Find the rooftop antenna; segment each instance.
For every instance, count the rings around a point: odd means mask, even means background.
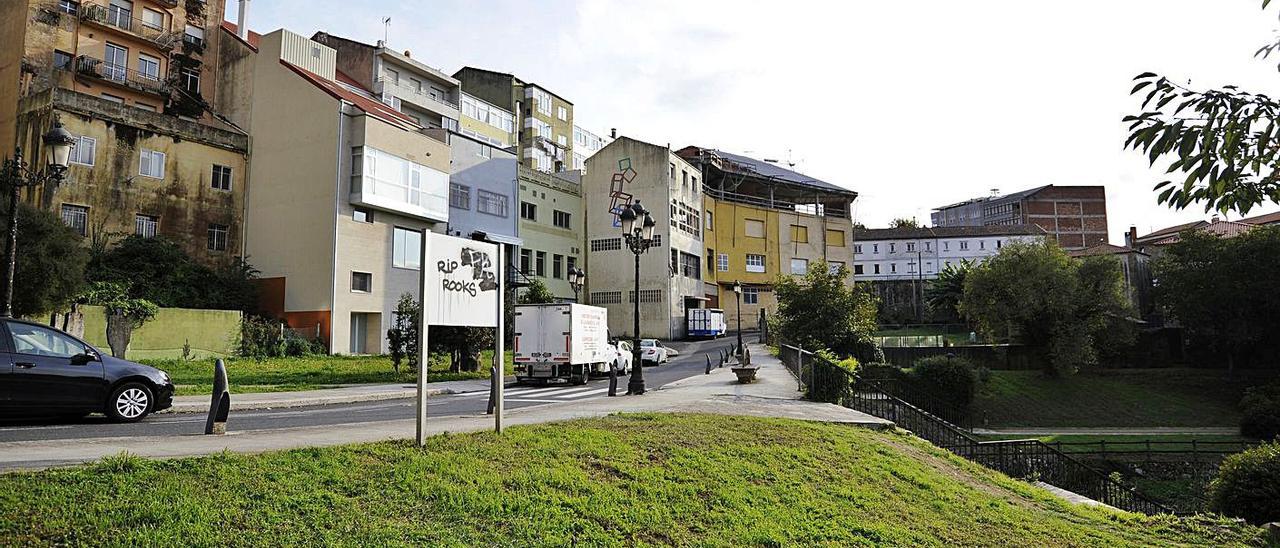
[[[792,149],[788,148],[787,153],[787,163],[789,167],[793,168],[796,166],[796,162],[792,158]]]
[[[389,29],[391,22],[392,18],[388,16],[383,19],[382,22],[384,26],[384,38],[383,42],[384,46],[388,43],[389,37]]]

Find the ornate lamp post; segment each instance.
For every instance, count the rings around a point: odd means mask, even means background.
[[[21,188],[42,185],[48,182],[59,183],[64,178],[75,137],[62,127],[61,121],[55,118],[53,127],[42,136],[46,158],[46,167],[41,171],[34,171],[23,160],[21,147],[16,147],[14,157],[4,162],[0,169],[0,179],[10,192],[10,212],[7,228],[6,263],[6,273],[2,295],[4,300],[0,312],[3,317],[11,317],[16,265],[18,224],[18,212]]]
[[[640,341],[640,255],[647,251],[653,244],[653,236],[656,223],[647,210],[637,200],[629,206],[623,206],[619,215],[624,241],[635,257],[635,275],[633,324],[634,330],[632,371],[628,385],[628,395],[641,395],[645,393]]]
[[[736,295],[737,331],[737,343],[739,360],[742,360],[743,351],[743,347],[741,325],[742,318],[741,313],[741,308],[742,286],[740,282],[735,280],[733,287],[733,290]]]
[[[567,275],[568,281],[575,294],[575,301],[581,303],[580,292],[585,284],[586,272],[579,268],[575,267],[570,269],[569,268]]]

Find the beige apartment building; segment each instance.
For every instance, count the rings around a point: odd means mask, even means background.
[[[92,245],[108,245],[130,235],[151,236],[162,235],[179,243],[189,255],[209,265],[223,264],[241,255],[249,146],[248,135],[210,106],[226,91],[215,78],[219,65],[217,27],[222,18],[224,1],[180,2],[173,0],[10,0],[0,3],[0,156],[8,157],[19,144],[27,160],[38,167],[41,156],[40,136],[58,119],[77,138],[66,180],[59,185],[24,190],[23,200],[57,213]]]
[[[580,301],[567,279],[569,269],[582,266],[583,226],[583,197],[579,172],[545,173],[520,165],[518,169],[519,224],[518,231],[522,244],[518,257],[514,258],[519,271],[525,278],[541,280],[557,299],[566,302]]]
[[[238,96],[226,98],[226,111],[253,134],[255,158],[251,170],[256,184],[247,210],[248,254],[262,274],[263,307],[305,334],[319,333],[333,353],[365,354],[385,352],[385,332],[400,294],[417,294],[421,267],[421,240],[423,231],[443,232],[448,219],[450,150],[446,143],[426,135],[418,122],[384,102],[355,79],[337,70],[337,52],[330,47],[284,29],[262,36],[248,34],[226,42],[227,76],[241,82]],[[228,24],[223,30],[232,37],[236,29]]]
[[[587,159],[583,181],[587,242],[586,267],[589,304],[609,308],[609,328],[613,335],[633,335],[633,312],[635,299],[635,257],[626,246],[616,214],[620,207],[638,200],[648,209],[656,222],[654,246],[640,256],[640,290],[641,336],[680,340],[685,334],[685,309],[702,307],[705,301],[702,262],[702,189],[698,169],[665,146],[655,145],[620,136]]]

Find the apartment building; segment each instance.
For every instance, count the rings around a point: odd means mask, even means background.
[[[411,119],[418,125],[428,129],[459,130],[461,90],[459,81],[444,73],[413,58],[410,51],[399,52],[391,49],[382,40],[372,45],[318,31],[311,39],[332,48],[337,52],[336,70],[352,80],[358,86]]]
[[[514,114],[516,134],[517,155],[526,167],[546,173],[557,173],[569,169],[573,156],[573,104],[543,86],[522,80],[514,75],[471,67],[464,67],[452,76],[460,81],[464,93]]]
[[[573,128],[572,170],[583,170],[587,159],[601,149],[612,140],[612,137],[607,138],[599,136],[576,125]]]
[[[569,269],[582,266],[584,225],[583,220],[583,205],[585,200],[582,188],[581,173],[572,171],[550,174],[535,170],[521,164],[518,169],[519,236],[523,246],[514,260],[518,268],[518,284],[530,279],[540,279],[558,300],[568,302],[579,300],[567,280]]]
[[[1104,186],[1065,186],[1047,185],[1011,194],[973,199],[935,209],[931,215],[932,223],[938,227],[963,226],[1012,225],[1034,224],[1041,227],[1065,249],[1082,249],[1107,242],[1108,236],[1105,190]]]
[[[702,175],[704,242],[705,295],[709,307],[725,308],[730,330],[737,328],[736,296],[732,290],[735,281],[742,284],[742,329],[755,329],[762,310],[776,310],[775,281],[779,275],[804,275],[812,265],[824,262],[831,268],[852,265],[854,237],[850,206],[857,196],[856,192],[779,166],[773,163],[709,148],[690,146],[677,153],[698,169],[689,176]]]
[[[512,112],[474,96],[461,92],[461,106],[460,133],[493,146],[505,149],[516,145],[515,117]]]
[[[241,256],[249,147],[248,136],[209,107],[224,91],[215,78],[220,61],[215,30],[222,19],[223,1],[181,2],[174,0],[10,0],[0,4],[0,156],[8,156],[20,144],[28,161],[38,164],[41,153],[40,137],[57,119],[77,138],[66,179],[59,185],[24,190],[23,200],[57,213],[92,245],[108,245],[128,235],[166,236],[203,264],[218,265]]]
[[[634,335],[633,312],[637,296],[635,292],[635,259],[623,240],[617,213],[621,207],[638,201],[649,210],[656,223],[654,246],[641,256],[639,303],[641,316],[641,336],[677,340],[685,336],[685,309],[702,307],[706,300],[702,264],[702,222],[703,198],[698,170],[667,147],[648,143],[623,136],[616,139],[586,160],[583,181],[586,229],[588,235],[586,268],[590,304],[609,308],[609,329],[613,335]]]
[[[964,261],[979,263],[996,254],[1006,245],[1013,242],[1031,242],[1043,240],[1049,234],[1038,225],[991,225],[985,226],[868,229],[858,230],[855,235],[853,273],[856,281],[885,281],[930,279],[937,278],[939,270]]]
[[[338,51],[285,29],[261,36],[245,32],[236,40],[225,40],[224,69],[239,84],[236,97],[228,97],[226,111],[253,135],[255,156],[251,171],[256,184],[246,213],[247,249],[261,275],[262,308],[309,334],[318,331],[334,353],[381,353],[387,348],[383,334],[390,323],[397,299],[404,293],[417,295],[422,265],[421,244],[423,231],[444,232],[449,220],[450,145],[430,136],[418,122],[384,102],[381,95],[338,69]],[[237,37],[236,28],[224,24],[224,34]]]

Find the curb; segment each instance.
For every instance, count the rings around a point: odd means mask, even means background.
[[[301,407],[417,398],[417,389],[399,390],[352,394],[336,394],[310,393],[304,396],[275,399],[255,399],[249,398],[237,400],[237,394],[231,394],[231,410],[235,411]],[[187,402],[175,402],[173,406],[156,414],[166,414],[207,413],[210,405],[209,401]],[[426,391],[428,396],[448,395],[466,393],[470,391],[443,388],[430,388]],[[242,396],[263,396],[271,393],[255,393]]]

